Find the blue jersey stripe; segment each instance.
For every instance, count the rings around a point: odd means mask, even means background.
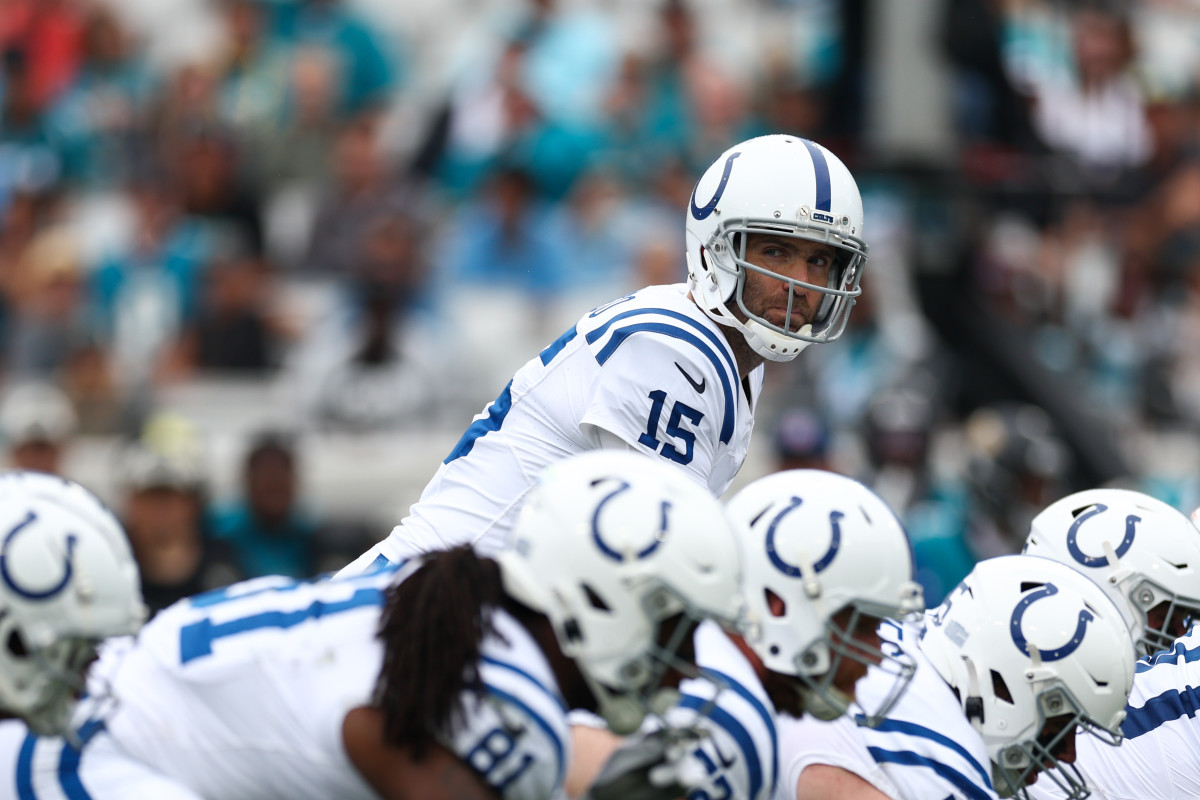
[[[1120,727],[1124,738],[1131,739],[1149,733],[1165,723],[1185,717],[1194,718],[1200,705],[1200,692],[1195,688],[1189,686],[1182,690],[1171,689],[1149,699],[1139,708],[1127,707],[1126,716]]]
[[[746,763],[749,779],[749,799],[757,798],[763,786],[762,764],[752,738],[738,720],[726,711],[713,704],[713,701],[692,695],[683,695],[678,706],[684,708],[689,708],[705,715],[728,732],[736,741]]]
[[[747,702],[760,716],[769,735],[772,748],[772,777],[771,781],[772,791],[778,782],[778,750],[777,733],[773,713],[764,706],[760,699],[751,693],[747,688],[732,677],[721,671],[709,668],[703,668],[702,672],[713,675],[725,684]]]
[[[104,721],[94,719],[88,721],[81,726],[77,733],[79,743],[78,748],[64,742],[58,767],[58,774],[60,785],[68,800],[91,800],[91,796],[86,790],[83,785],[79,770],[82,749],[95,734],[104,729]]]
[[[378,587],[358,588],[351,597],[344,600],[330,602],[315,600],[304,608],[288,611],[266,611],[218,623],[208,617],[183,626],[180,630],[180,663],[184,664],[194,659],[212,654],[212,643],[217,639],[263,628],[288,629],[309,620],[366,606],[383,606],[384,594]]]
[[[362,574],[364,575],[377,573],[392,566],[392,562],[383,554],[379,553],[376,557],[367,567]],[[394,565],[396,569],[404,565],[403,560]]]
[[[518,675],[534,686],[553,701],[560,708],[565,715],[568,711],[566,704],[557,691],[551,689],[527,671],[515,665],[484,655],[481,659],[482,663],[499,668]]]
[[[16,783],[16,788],[19,800],[38,800],[33,786],[32,768],[34,752],[39,738],[34,733],[28,733],[20,750],[17,764]]]
[[[649,307],[622,312],[615,315],[600,327],[590,332],[585,338],[589,344],[593,344],[600,338],[618,321],[635,316],[656,315],[665,316],[682,322],[688,325],[706,338],[720,354],[728,367],[731,378],[736,378],[739,374],[735,360],[728,348],[728,343],[702,323],[680,312],[669,309],[656,307]]]
[[[953,784],[969,798],[980,800],[989,800],[994,796],[992,792],[979,786],[962,774],[951,767],[911,751],[891,751],[876,747],[868,747],[868,750],[877,763],[884,764],[889,763],[928,768],[944,779]]]
[[[469,454],[473,448],[475,441],[488,433],[499,429],[504,419],[511,409],[512,401],[511,393],[512,381],[511,379],[496,400],[489,404],[487,416],[472,422],[449,455],[444,459],[443,463],[447,464],[456,459]]]
[[[577,331],[576,327],[573,326],[557,339],[540,352],[539,356],[542,364],[546,365],[571,341],[575,338]]]
[[[887,733],[898,733],[927,739],[947,748],[953,751],[967,761],[982,779],[985,785],[992,789],[991,776],[989,770],[985,769],[960,743],[942,734],[917,724],[909,722],[887,718],[872,730]],[[860,714],[855,714],[855,720],[861,725],[865,718]]]
[[[556,786],[562,786],[565,774],[565,749],[563,741],[544,717],[535,711],[524,701],[512,694],[487,683],[486,689],[489,694],[520,709],[543,731],[553,744],[556,756],[556,771],[557,775]]]
[[[816,193],[815,209],[827,212],[831,210],[831,185],[828,164],[823,152],[816,144],[806,139],[801,139],[810,154],[813,163]]]
[[[1200,647],[1188,648],[1182,640],[1176,640],[1171,648],[1158,651],[1152,655],[1141,658],[1137,663],[1135,669],[1138,674],[1150,670],[1156,665],[1162,663],[1178,664],[1181,660],[1186,663],[1200,660]]]
[[[731,441],[734,425],[735,408],[734,403],[735,391],[715,352],[696,336],[683,329],[668,323],[658,322],[639,322],[615,330],[607,343],[595,357],[602,366],[631,334],[642,332],[658,333],[690,343],[706,356],[716,369],[720,378],[724,394],[724,415],[719,439],[721,443],[727,444]]]

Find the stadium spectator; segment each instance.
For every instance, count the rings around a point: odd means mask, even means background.
[[[231,545],[241,573],[248,577],[279,575],[302,578],[314,575],[318,561],[318,523],[298,504],[299,478],[296,452],[292,441],[283,435],[270,432],[259,435],[253,440],[243,462],[242,498],[240,502],[215,514],[213,535]]]
[[[0,403],[0,433],[6,446],[8,466],[18,469],[61,475],[64,459],[78,426],[77,416],[68,397],[53,384],[43,383],[26,383],[7,388]]]

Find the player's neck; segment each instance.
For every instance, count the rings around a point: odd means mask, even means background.
[[[750,373],[764,362],[763,358],[750,347],[740,329],[726,325],[718,324],[718,328],[728,344],[737,364],[740,380],[745,381]],[[692,302],[696,302],[694,295],[689,290],[688,297]]]
[[[721,326],[721,331],[729,345],[737,363],[740,379],[745,381],[750,373],[760,365],[764,363],[764,358],[752,349],[739,329]]]

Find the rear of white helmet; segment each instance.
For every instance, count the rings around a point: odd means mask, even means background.
[[[826,148],[812,141],[789,135],[769,135],[748,140],[729,149],[702,175],[691,196],[686,219],[686,255],[691,292],[699,305],[717,323],[739,329],[755,352],[767,359],[779,361],[791,360],[809,344],[835,340],[844,331],[867,259],[867,247],[863,240],[863,206],[856,182],[844,164]],[[748,234],[768,233],[830,244],[840,254],[825,286],[806,283],[761,268],[744,258]],[[816,293],[822,298],[813,319],[795,329],[790,329],[791,307],[780,326],[747,309],[742,294],[747,271],[758,272],[802,290]],[[732,302],[747,318],[741,321],[728,303]]]
[[[507,593],[522,603],[545,614],[553,624],[562,652],[576,661],[600,703],[600,711],[615,732],[633,731],[651,705],[664,673],[675,658],[674,648],[686,646],[682,638],[661,649],[656,642],[661,622],[681,614],[690,619],[714,618],[731,624],[741,613],[737,543],[719,501],[677,468],[629,451],[601,450],[569,458],[550,467],[529,496],[515,526],[509,547],[498,556]],[[678,625],[680,635],[690,637],[691,625]]]
[[[1189,620],[1200,621],[1200,534],[1186,515],[1165,503],[1140,492],[1117,489],[1093,489],[1072,494],[1051,504],[1033,519],[1024,553],[1051,558],[1074,568],[1098,584],[1119,606],[1144,656],[1171,647],[1174,640],[1185,632]]]
[[[896,683],[879,708],[865,709],[870,720],[881,719],[903,692],[912,676],[913,663],[862,644],[848,648],[846,631],[835,630],[833,617],[845,608],[865,617],[903,619],[917,614],[924,609],[921,588],[915,581],[911,545],[904,528],[889,507],[871,490],[852,478],[820,470],[792,470],[769,475],[746,486],[729,503],[726,510],[737,528],[742,549],[743,589],[747,601],[746,638],[768,669],[801,677],[807,685],[806,710],[826,719],[842,714],[852,698],[843,696],[832,684],[840,659],[850,658],[878,665],[896,675]]]
[[[1134,671],[1133,642],[1119,609],[1095,584],[1064,564],[1040,557],[1017,554],[981,561],[927,620],[921,650],[955,692],[969,721],[981,734],[992,761],[996,790],[1003,796],[1024,795],[1024,786],[1042,769],[1068,798],[1087,797],[1086,783],[1073,765],[1058,759],[1077,729],[1098,736],[1110,745],[1118,742]]]
[[[87,489],[59,477],[31,472],[12,472],[0,476],[0,705],[25,719],[39,734],[65,733],[88,664],[100,639],[136,632],[147,615],[141,596],[138,571],[123,529],[115,518]]]

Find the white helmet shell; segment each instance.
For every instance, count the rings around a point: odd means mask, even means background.
[[[1134,671],[1133,642],[1119,609],[1097,585],[1063,563],[1034,556],[1015,554],[981,561],[927,620],[921,649],[958,696],[965,714],[983,738],[993,764],[997,790],[1004,796],[1023,790],[1026,778],[1047,763],[1054,765],[1045,772],[1070,797],[1086,796],[1086,785],[1072,765],[1058,760],[1054,753],[1066,736],[1073,736],[1076,726],[1112,743],[1118,741]],[[1040,739],[1048,719],[1065,717],[1061,731],[1052,740]]]
[[[136,564],[121,524],[91,493],[77,484],[45,473],[13,472],[0,475],[0,706],[22,717],[38,733],[59,734],[65,732],[94,647],[104,638],[136,632],[146,617]]]
[[[696,619],[711,618],[733,625],[742,612],[738,551],[734,533],[718,500],[679,468],[630,451],[599,450],[568,458],[551,466],[530,493],[514,527],[510,544],[498,557],[507,593],[524,604],[547,615],[553,624],[563,653],[574,659],[598,696],[605,717],[619,704],[622,720],[608,720],[619,729],[638,724],[628,703],[604,705],[608,693],[636,698],[643,714],[663,670],[656,640],[660,621],[681,613]]]
[[[794,358],[810,343],[832,341],[842,334],[855,299],[868,253],[863,238],[863,206],[857,184],[845,165],[826,148],[810,140],[788,135],[769,135],[747,140],[727,150],[702,175],[692,193],[686,218],[686,255],[690,288],[697,303],[714,322],[739,329],[752,349],[763,358],[782,362]],[[768,233],[825,243],[842,252],[825,286],[801,282],[759,267],[745,259],[747,234]],[[748,270],[823,297],[813,318],[795,329],[770,322],[746,307],[742,296]]]
[[[1098,584],[1119,607],[1144,656],[1171,647],[1176,638],[1186,632],[1182,626],[1189,617],[1200,622],[1200,535],[1188,517],[1170,505],[1139,492],[1120,489],[1092,489],[1072,494],[1051,504],[1034,518],[1023,552],[1050,558],[1074,568]]]
[[[728,502],[727,513],[737,529],[742,550],[743,590],[747,605],[745,638],[769,670],[812,679],[811,686],[819,692],[829,689],[819,680],[826,675],[831,681],[842,653],[831,625],[833,616],[847,607],[872,617],[901,619],[915,615],[924,609],[921,587],[915,581],[911,543],[898,517],[874,492],[856,480],[823,470],[799,469],[770,474],[747,485]],[[896,669],[907,677],[889,698],[892,705],[911,677],[911,670]],[[886,663],[892,658],[873,647],[875,657]],[[865,709],[870,716],[881,715],[886,709]]]

